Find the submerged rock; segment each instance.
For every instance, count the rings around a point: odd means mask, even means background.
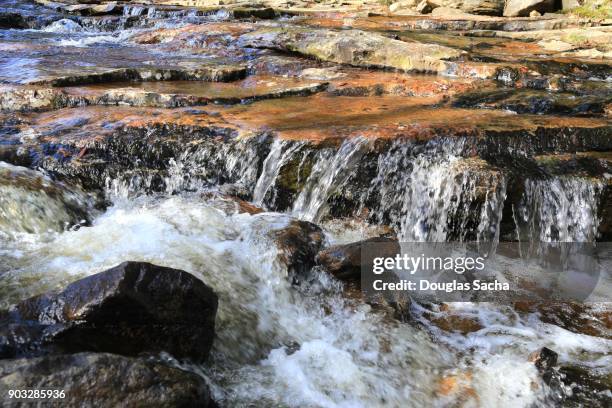
[[[155,353],[165,351],[178,358],[207,359],[215,334],[214,324],[217,307],[217,296],[209,287],[193,276],[183,271],[140,262],[125,262],[112,269],[78,280],[59,293],[47,293],[22,301],[1,317],[0,334],[0,356],[10,357],[54,351],[67,352],[94,351],[133,355],[146,352]]]
[[[197,375],[157,361],[126,357],[103,353],[80,353],[71,355],[48,356],[30,359],[0,360],[0,392],[4,395],[8,395],[8,389],[50,389],[63,391],[63,398],[41,400],[47,403],[60,400],[62,406],[71,407],[95,406],[100,407],[135,406],[196,406],[205,408],[215,406],[211,400],[210,391],[204,380]]]

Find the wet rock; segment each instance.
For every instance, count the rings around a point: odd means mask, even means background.
[[[436,7],[428,0],[423,0],[415,7],[416,11],[422,14],[428,14],[432,12],[432,10]]]
[[[554,351],[546,347],[544,347],[528,356],[530,361],[532,361],[541,375],[544,382],[553,388],[558,388],[559,384],[559,376],[554,368],[557,364],[558,354]]]
[[[61,8],[69,13],[73,14],[77,14],[83,16],[98,16],[114,14],[123,14],[123,6],[118,6],[117,2],[106,2],[108,3],[94,4],[80,4],[68,5]]]
[[[41,80],[31,82],[32,85],[71,86],[90,84],[138,81],[136,82],[153,81],[202,81],[225,82],[244,78],[247,74],[247,67],[242,65],[211,65],[202,67],[195,69],[172,69],[150,68],[137,68],[115,69],[98,73],[86,74],[86,73]]]
[[[0,161],[0,225],[2,232],[10,234],[19,232],[34,233],[44,233],[50,231],[63,231],[76,225],[87,224],[90,220],[94,203],[94,199],[83,192],[79,187],[58,182],[38,172],[22,167],[14,166]]]
[[[505,4],[503,15],[507,17],[525,16],[529,16],[530,12],[535,10],[541,13],[551,12],[556,10],[556,6],[554,0],[507,0]]]
[[[231,194],[234,190],[232,189],[228,189],[220,188],[220,192],[207,192],[202,194],[202,198],[204,198],[208,204],[210,204],[216,208],[220,209],[229,215],[241,213],[245,213],[253,215],[264,212],[263,209],[251,203]],[[230,194],[223,193],[224,190],[229,190]]]
[[[460,94],[452,102],[453,106],[460,107],[475,107],[489,109],[501,109],[515,112],[521,114],[552,114],[586,116],[604,116],[608,98],[604,96],[576,95],[571,93],[557,92],[549,92],[541,90],[517,89],[499,89],[495,90],[482,90]]]
[[[248,23],[240,22],[223,22],[223,23],[189,24],[176,28],[162,28],[141,32],[137,32],[131,39],[138,44],[157,44],[161,43],[190,48],[196,48],[210,46],[231,46],[228,40],[233,41],[240,35],[253,30],[253,25]]]
[[[324,234],[320,227],[315,224],[306,221],[296,220],[292,220],[288,226],[271,232],[271,236],[280,252],[279,257],[280,261],[287,265],[289,272],[294,275],[293,279],[299,279],[300,276],[305,276],[315,264],[315,258],[317,254],[321,249],[325,240]]]
[[[50,88],[24,87],[5,85],[0,87],[0,110],[9,111],[21,111],[46,110],[61,106],[64,94],[61,90]]]
[[[174,175],[184,180],[175,187],[189,187],[190,181],[214,185],[241,182],[246,185],[255,183],[259,166],[265,157],[266,152],[258,150],[268,145],[265,137],[253,137],[244,129],[245,138],[240,138],[244,131],[225,122],[217,115],[193,108],[179,110],[123,107],[84,107],[77,109],[66,109],[38,115],[40,127],[33,131],[34,138],[27,138],[9,145],[3,156],[14,162],[27,158],[30,165],[40,166],[62,178],[78,181],[87,189],[104,189],[108,180],[125,181],[129,186],[133,175],[139,185],[150,181],[152,192],[166,189],[165,180],[174,160],[179,157],[192,164],[182,168],[181,173]],[[244,160],[227,160],[232,155],[240,156]],[[155,176],[152,180],[148,175]]]
[[[565,397],[564,403],[568,406],[584,406],[600,408],[608,407],[612,401],[610,394],[610,389],[612,389],[612,376],[608,373],[598,373],[588,368],[575,365],[564,365],[559,368],[559,372],[561,376],[561,380],[565,387],[569,388],[572,391],[564,393]]]
[[[122,105],[152,107],[164,107],[168,108],[204,105],[211,103],[220,104],[229,104],[248,103],[258,100],[278,98],[295,95],[305,96],[326,90],[327,83],[275,76],[254,75],[242,80],[233,81],[228,83],[220,82],[199,81],[195,83],[191,81],[171,81],[132,83],[120,83],[103,88],[99,85],[69,88],[63,91],[62,99],[67,106],[85,105]]]
[[[275,49],[288,52],[295,52],[326,61],[364,67],[393,68],[405,71],[414,71],[439,73],[448,69],[448,64],[445,60],[458,58],[463,52],[447,47],[430,44],[411,43],[390,39],[378,34],[355,30],[334,31],[323,29],[292,27],[264,29],[242,35],[239,40],[246,47]]]
[[[322,267],[337,278],[343,280],[357,280],[361,279],[362,266],[367,265],[371,263],[362,252],[367,245],[377,244],[377,249],[383,249],[386,251],[377,251],[376,255],[381,257],[394,256],[400,252],[399,244],[396,238],[392,238],[378,237],[342,245],[336,245],[325,249],[319,252],[316,257],[316,263]]]
[[[529,360],[533,362],[537,369],[542,372],[552,369],[553,367],[557,365],[558,354],[552,350],[544,346],[543,348],[533,353],[529,356]]]
[[[0,29],[25,29],[30,27],[27,22],[22,15],[18,13],[14,13],[10,12],[0,11]]]
[[[64,397],[54,401],[61,401],[61,406],[72,407],[95,406],[101,407],[126,406],[189,406],[212,407],[210,392],[204,380],[197,375],[157,361],[126,357],[103,353],[80,353],[71,355],[59,355],[28,359],[0,360],[0,391],[4,395],[8,395],[8,389],[55,389],[64,391]]]
[[[459,10],[465,13],[481,15],[501,16],[504,8],[504,0],[430,0],[434,10],[438,9],[438,8],[453,9]],[[453,15],[447,11],[445,15],[453,17]],[[440,10],[438,13],[434,13],[434,15],[442,15]],[[455,16],[460,17],[460,14]]]
[[[465,316],[443,313],[441,314],[428,317],[431,323],[438,328],[445,331],[450,332],[460,333],[464,335],[481,330],[483,327],[480,321],[472,316]]]
[[[109,270],[78,280],[59,293],[47,293],[22,301],[3,315],[0,333],[2,357],[8,357],[50,352],[65,352],[96,351],[132,355],[165,351],[179,358],[206,359],[213,343],[215,318],[217,307],[217,296],[209,287],[193,276],[182,271],[140,262],[125,262]]]
[[[240,19],[254,18],[261,19],[273,19],[279,16],[273,8],[267,7],[269,8],[236,8],[232,9],[232,13],[235,19]]]
[[[572,302],[539,303],[527,302],[519,302],[514,304],[515,309],[522,313],[538,313],[539,319],[546,323],[556,325],[569,331],[590,336],[612,339],[610,331],[612,328],[612,313],[608,307],[599,307],[596,305],[591,305]]]
[[[331,96],[322,93],[307,97],[295,97],[263,101],[247,106],[235,106],[217,111],[226,121],[255,129],[274,130],[282,139],[317,142],[340,140],[358,136],[368,138],[389,140],[400,138],[424,141],[437,138],[462,136],[478,144],[477,151],[481,153],[505,150],[509,143],[518,149],[528,152],[549,151],[554,147],[555,151],[566,151],[570,144],[579,151],[595,150],[592,146],[599,146],[597,150],[607,150],[612,141],[609,137],[611,130],[606,120],[597,118],[553,117],[537,115],[518,115],[503,111],[447,108],[423,105],[423,99],[398,96],[363,97]],[[570,132],[577,136],[570,137]]]

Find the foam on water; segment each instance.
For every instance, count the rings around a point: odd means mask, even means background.
[[[266,405],[341,407],[378,407],[422,406],[438,403],[437,381],[460,365],[454,346],[437,345],[422,331],[407,324],[401,324],[372,309],[367,305],[344,297],[337,282],[321,272],[313,285],[301,288],[292,287],[287,278],[287,268],[277,259],[277,248],[269,236],[269,231],[286,226],[291,217],[283,214],[267,213],[256,215],[227,213],[205,202],[197,195],[166,198],[143,198],[121,200],[87,227],[59,234],[50,239],[20,243],[19,253],[7,251],[6,263],[11,269],[0,276],[4,286],[19,292],[11,294],[14,300],[62,285],[81,276],[98,272],[126,260],[147,261],[190,271],[214,288],[220,298],[217,326],[218,338],[215,342],[211,367],[200,368],[214,384],[215,397],[234,406],[253,404]],[[525,403],[539,396],[526,381],[509,383],[508,377],[490,376],[473,384],[479,396],[484,397],[491,387],[516,391],[525,395]],[[524,355],[517,364],[504,360],[517,373],[524,375],[528,367]],[[494,370],[489,359],[486,363],[471,361],[476,370]],[[16,276],[29,285],[15,285]],[[538,381],[537,376],[529,371],[529,381]],[[504,402],[492,392],[491,401]]]
[[[83,31],[83,27],[75,21],[68,19],[60,19],[62,20],[55,21],[49,25],[40,30],[44,32],[57,33],[70,33],[81,32]]]

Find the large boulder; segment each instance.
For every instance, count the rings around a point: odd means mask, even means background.
[[[556,2],[553,0],[507,0],[504,8],[503,15],[507,17],[512,17],[521,16],[525,17],[530,15],[531,11],[537,11],[541,13],[551,12],[556,11]]]
[[[0,316],[0,358],[51,352],[97,351],[131,355],[147,352],[155,353],[165,351],[176,357],[203,360],[207,357],[213,342],[215,319],[218,302],[216,294],[204,283],[190,274],[179,270],[138,262],[125,262],[111,269],[74,282],[60,293],[48,293],[25,300]]]
[[[255,48],[266,48],[297,53],[326,61],[362,67],[372,67],[398,69],[404,71],[412,71],[434,73],[446,72],[450,66],[446,60],[455,59],[463,55],[462,51],[441,45],[399,41],[376,33],[357,30],[345,30],[339,31],[324,29],[293,27],[272,27],[241,35],[240,41],[243,46]]]
[[[63,391],[63,397],[55,399],[43,399],[38,401],[41,405],[57,403],[64,407],[146,407],[196,406],[205,408],[215,406],[211,399],[209,389],[204,380],[198,375],[169,366],[160,362],[103,353],[80,353],[71,355],[48,356],[30,359],[0,360],[0,393],[4,396],[8,396],[8,390],[22,390],[26,389]]]

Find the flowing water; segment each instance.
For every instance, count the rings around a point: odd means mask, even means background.
[[[599,197],[603,188],[603,183],[585,178],[571,177],[572,178],[555,177],[547,180],[527,180],[525,184],[525,193],[518,209],[517,230],[525,229],[526,240],[546,242],[558,241],[563,242],[587,242],[594,241],[597,237],[599,221],[598,208]]]
[[[349,407],[445,405],[474,394],[483,406],[528,406],[546,401],[553,397],[526,355],[545,345],[559,352],[563,362],[588,361],[593,370],[606,371],[609,366],[609,340],[573,333],[538,319],[536,315],[520,316],[510,307],[469,303],[451,304],[459,313],[474,317],[483,325],[483,329],[467,335],[444,333],[422,319],[432,329],[433,336],[415,326],[399,322],[361,302],[344,297],[341,284],[321,271],[306,285],[294,288],[287,278],[287,268],[277,257],[278,249],[269,232],[286,226],[292,215],[269,212],[253,215],[231,211],[203,198],[200,192],[186,192],[175,195],[139,195],[132,191],[119,195],[108,192],[114,204],[95,219],[91,226],[63,231],[34,234],[20,231],[2,239],[3,259],[2,286],[10,303],[42,291],[60,287],[79,277],[101,271],[126,260],[144,261],[185,270],[195,274],[211,286],[220,297],[215,344],[211,363],[203,367],[188,367],[208,377],[217,399],[233,406],[294,406]],[[446,395],[440,390],[447,378],[466,383],[463,393]],[[48,197],[33,197],[40,205],[52,209]],[[343,239],[328,231],[329,239],[335,241]],[[322,172],[328,180],[334,171]],[[416,305],[415,316],[422,310]]]

